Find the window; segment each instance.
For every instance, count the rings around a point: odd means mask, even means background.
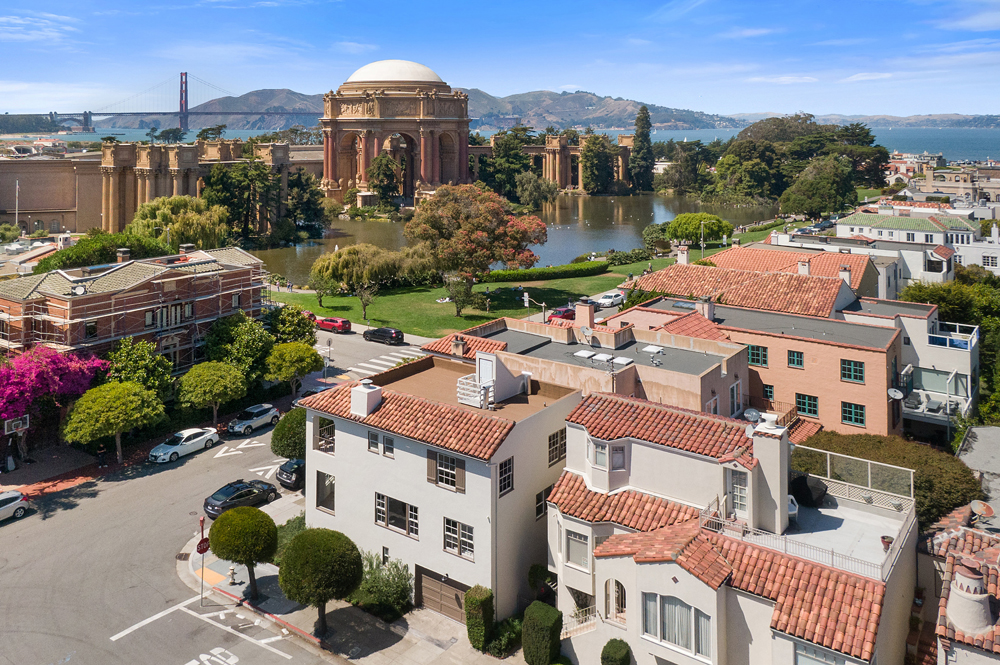
[[[773,385],[767,384],[763,384],[763,395],[764,399],[769,400],[774,400],[774,389]]]
[[[865,406],[857,404],[842,402],[842,423],[863,426],[865,425]]]
[[[749,358],[748,362],[750,365],[768,367],[767,347],[765,347],[754,345],[749,345]]]
[[[240,294],[237,293],[232,295],[232,308],[237,310],[240,306]]]
[[[908,233],[910,232],[906,233],[906,241],[909,242],[915,242],[915,233]]]
[[[389,548],[384,546],[383,545],[382,552],[382,566],[387,565],[390,559],[389,554]]]
[[[457,486],[457,473],[456,475],[457,460],[453,457],[441,454],[437,454],[437,484],[453,488]]]
[[[883,235],[883,230],[878,230],[877,233],[878,237],[882,237]]]
[[[603,469],[607,468],[607,444],[594,442],[593,445],[594,455],[593,462],[594,466]]]
[[[316,493],[316,507],[327,512],[335,513],[335,477],[321,472],[317,472]]]
[[[998,257],[994,255],[983,255],[982,259],[982,263],[983,267],[998,267]]]
[[[566,458],[566,428],[563,428],[549,435],[548,442],[548,464],[551,466]]]
[[[746,472],[737,470],[729,470],[730,476],[732,505],[734,510],[740,513],[746,513],[748,506],[747,502],[748,488],[748,475]]]
[[[643,593],[643,633],[657,639],[658,637],[657,622],[657,614],[658,598],[657,594],[651,593]]]
[[[661,639],[684,649],[691,650],[691,606],[674,597],[661,597]]]
[[[394,441],[391,437],[383,436],[383,455],[390,457],[394,457]]]
[[[567,560],[568,562],[586,569],[589,568],[589,547],[588,536],[567,530],[566,532],[567,552]]]
[[[499,495],[502,496],[513,489],[513,458],[509,458],[501,462],[499,466],[499,480],[498,485],[499,491]]]
[[[807,416],[818,417],[818,397],[796,393],[796,406],[798,414]]]
[[[85,338],[93,338],[97,336],[97,322],[87,322],[85,325]]]
[[[368,432],[368,450],[372,452],[378,453],[379,449],[379,437],[378,433],[372,432]]]
[[[375,522],[413,537],[418,537],[418,511],[417,507],[381,494],[375,493]]]
[[[709,616],[699,610],[695,609],[695,653],[707,658],[711,658],[711,620]]]
[[[59,231],[59,222],[56,220],[52,220],[50,223],[50,233],[58,233]]]
[[[911,345],[911,341],[909,337],[905,336],[903,338],[903,344],[908,346]]]
[[[623,470],[626,468],[625,461],[625,446],[612,446],[612,470]]]
[[[184,303],[184,311],[183,316],[185,319],[189,319],[193,317],[193,303]]]
[[[334,421],[319,417],[316,421],[314,430],[316,437],[314,440],[314,450],[319,450],[333,455],[335,451],[335,446],[336,426]]]
[[[730,386],[730,392],[729,390],[731,416],[736,416],[742,409],[742,398],[741,381],[738,381]]]
[[[444,532],[444,550],[462,557],[473,558],[474,552],[473,527],[445,517],[444,522],[445,527]]]
[[[544,516],[547,512],[547,500],[551,493],[554,485],[551,485],[542,491],[536,494],[536,504],[535,506],[536,520]]]
[[[924,242],[927,243],[932,243],[934,242],[933,238],[933,234],[925,234],[924,237]]]
[[[654,593],[642,593],[643,634],[655,640],[666,642],[685,650],[707,658],[711,658],[711,618],[706,614],[696,609],[679,599],[671,596],[659,596]]]
[[[795,368],[804,368],[804,359],[803,352],[790,350],[788,352],[788,366]]]
[[[718,415],[719,411],[718,410],[719,399],[717,395],[705,404],[705,412],[715,415]]]
[[[841,379],[845,381],[864,383],[864,362],[841,359]]]
[[[145,321],[145,327],[149,328],[154,326],[154,311],[147,311],[144,313]]]

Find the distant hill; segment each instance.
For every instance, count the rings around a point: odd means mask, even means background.
[[[990,115],[937,114],[904,116],[882,115],[851,115],[830,114],[816,116],[815,121],[821,124],[846,124],[859,122],[874,128],[1000,128],[1000,116]],[[735,113],[731,117],[750,123],[770,117],[785,115],[766,111],[765,113]]]

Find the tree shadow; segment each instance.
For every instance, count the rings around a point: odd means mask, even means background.
[[[48,493],[31,499],[32,507],[26,517],[36,512],[42,520],[46,520],[58,512],[70,510],[78,506],[83,500],[94,498],[99,494],[98,483],[92,480],[69,488]]]
[[[352,660],[365,657],[391,647],[401,641],[409,628],[405,616],[391,625],[354,606],[345,606],[326,612],[328,632],[322,638],[327,646],[333,651]],[[313,635],[317,632],[318,616],[313,626]]]

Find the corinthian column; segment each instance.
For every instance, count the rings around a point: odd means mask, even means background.
[[[420,129],[420,180],[426,184],[431,183],[432,177],[430,166],[431,161],[430,152],[430,141],[429,132]]]

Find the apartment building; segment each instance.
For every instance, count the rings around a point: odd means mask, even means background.
[[[17,354],[39,343],[63,351],[105,352],[121,339],[131,337],[153,342],[160,353],[169,357],[179,371],[199,360],[207,331],[217,319],[241,310],[251,317],[260,317],[268,301],[262,260],[238,248],[195,250],[193,245],[184,245],[178,255],[130,261],[128,249],[118,250],[118,263],[25,276],[0,282],[0,349],[9,354]]]
[[[828,492],[815,507],[796,500],[802,455],[817,456],[825,464],[831,454],[798,446],[793,456],[787,432],[772,415],[748,429],[746,422],[616,395],[593,394],[583,399],[566,419],[567,466],[549,497],[548,536],[549,570],[557,578],[557,603],[564,616],[563,653],[581,665],[597,665],[603,645],[615,637],[629,642],[636,665],[771,663],[798,665],[902,662],[916,571],[916,525],[910,471],[835,455],[833,467],[854,470],[845,477],[813,476]],[[870,479],[890,476],[893,482],[872,484]]]
[[[499,620],[525,607],[534,596],[528,586],[529,567],[546,562],[546,497],[561,473],[565,451],[565,418],[581,399],[578,390],[541,381],[528,374],[510,370],[497,354],[477,351],[474,368],[459,360],[429,357],[381,373],[363,381],[345,383],[300,401],[307,413],[306,525],[334,529],[347,534],[361,549],[406,562],[415,578],[415,602],[464,623],[464,593],[476,583],[492,589]]]

